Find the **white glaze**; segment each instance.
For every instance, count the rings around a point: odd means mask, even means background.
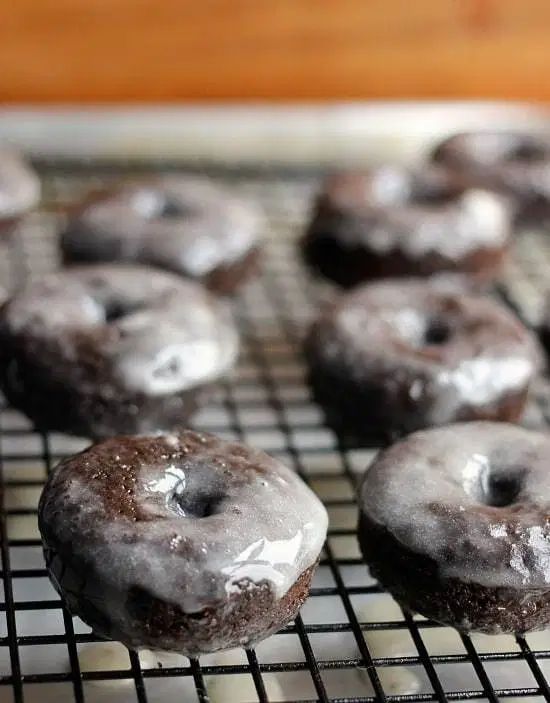
[[[422,685],[421,681],[413,669],[400,666],[394,666],[390,667],[381,667],[376,671],[380,682],[386,695],[413,695],[418,693],[421,689]],[[362,676],[365,683],[370,683],[370,678],[366,669],[360,668],[358,670]]]
[[[407,171],[397,166],[390,165],[386,165],[378,168],[373,171],[370,178],[366,180],[365,184],[364,197],[366,202],[370,202],[374,205],[393,205],[402,204],[410,198],[412,194],[412,185],[410,175]]]
[[[433,254],[438,254],[452,260],[460,259],[482,248],[501,250],[509,238],[511,210],[509,202],[498,194],[480,188],[468,190],[442,201],[425,199],[419,196],[429,193],[445,195],[452,187],[448,175],[435,169],[424,174],[418,174],[396,167],[386,166],[362,175],[356,174],[347,178],[345,174],[332,182],[327,190],[328,213],[350,219],[339,229],[338,240],[341,244],[354,248],[361,245],[381,255],[400,252],[413,259]]]
[[[462,133],[451,137],[440,145],[442,156],[448,151],[453,163],[484,165],[488,166],[505,161],[524,139],[523,135],[506,132],[481,131],[477,132]]]
[[[542,434],[505,424],[475,422],[418,432],[380,454],[367,472],[361,491],[361,509],[374,521],[384,526],[406,547],[432,558],[438,563],[441,575],[490,587],[541,588],[550,587],[550,526],[544,521],[550,510],[550,439]],[[514,500],[514,511],[501,507],[488,506],[480,501],[476,485],[482,490],[487,470],[504,472],[525,469],[519,494]]]
[[[538,195],[546,198],[550,196],[550,143],[544,138],[517,132],[495,132],[483,131],[458,134],[443,142],[438,151],[439,160],[463,171],[465,177],[484,186],[490,185],[513,195],[527,196]],[[530,156],[525,156],[520,152],[526,148],[531,152]]]
[[[118,373],[127,387],[151,395],[158,395],[175,392],[213,381],[228,372],[234,365],[238,352],[238,339],[229,315],[220,305],[201,304],[197,301],[187,305],[180,299],[174,298],[173,303],[159,310],[140,312],[122,319],[117,327],[125,333],[110,350]]]
[[[472,406],[484,406],[496,402],[504,395],[526,388],[533,377],[536,369],[532,356],[526,355],[522,357],[518,346],[517,357],[502,358],[497,354],[493,356],[489,353],[459,362],[456,367],[449,370],[442,369],[437,376],[437,393],[429,416],[432,422],[440,424],[453,419],[465,398]]]
[[[0,218],[9,218],[20,214],[36,205],[40,197],[40,183],[38,178],[25,163],[17,153],[3,148],[0,152]]]
[[[498,248],[505,244],[509,236],[509,211],[504,201],[488,191],[474,190],[467,192],[451,206],[434,206],[428,210],[425,204],[418,206],[412,204],[392,209],[380,216],[378,222],[369,230],[365,230],[360,238],[372,249],[381,254],[388,254],[394,251],[400,251],[413,258],[433,253],[438,253],[450,259],[460,258],[480,248]],[[351,246],[355,241],[349,241]]]

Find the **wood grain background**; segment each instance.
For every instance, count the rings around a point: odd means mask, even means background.
[[[193,0],[0,0],[0,102],[231,100],[297,100],[426,97],[488,97],[550,100],[550,0]]]

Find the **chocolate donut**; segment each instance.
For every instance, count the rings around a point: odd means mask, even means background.
[[[228,310],[197,284],[167,273],[143,267],[112,264],[77,268],[36,279],[0,309],[0,384],[10,403],[27,414],[38,428],[95,437],[155,431],[184,425],[213,383],[225,375],[235,363],[238,351],[238,336]]]
[[[208,181],[194,177],[166,176],[147,182],[127,185],[101,195],[92,196],[73,216],[61,237],[61,246],[66,262],[136,262],[156,266],[202,282],[210,289],[220,293],[232,293],[257,270],[259,255],[259,231],[261,227],[261,216],[253,204],[237,199]]]
[[[365,475],[360,492],[358,537],[365,560],[372,573],[401,604],[429,618],[465,631],[521,633],[543,628],[550,623],[550,438],[544,434],[505,424],[479,422],[455,425],[415,433],[379,454]]]
[[[550,142],[548,138],[516,132],[502,132],[482,131],[457,134],[443,141],[434,151],[433,160],[450,168],[466,183],[481,187],[491,188],[513,198],[516,202],[518,209],[517,217],[521,220],[533,220],[550,217]]]
[[[34,173],[17,153],[7,148],[0,148],[0,234],[8,233],[16,223],[24,214],[37,205],[40,198],[40,183],[38,178]]]
[[[401,276],[427,276],[444,272],[470,275],[484,282],[494,278],[500,267],[508,244],[510,219],[509,204],[499,195],[484,190],[460,188],[446,170],[431,167],[422,172],[414,172],[396,167],[383,167],[367,173],[341,173],[328,179],[318,199],[312,219],[303,241],[303,250],[306,262],[323,275],[346,287],[374,278]]]
[[[47,481],[39,504],[39,523],[48,567],[53,583],[73,613],[80,616],[98,634],[121,641],[129,647],[171,650],[191,656],[239,646],[251,646],[291,621],[306,598],[327,530],[327,514],[321,503],[296,474],[265,453],[206,434],[185,431],[175,435],[148,437],[119,437],[105,441],[61,463]]]
[[[429,281],[401,279],[382,281],[365,285],[341,296],[321,314],[310,330],[305,347],[314,394],[325,409],[329,422],[341,432],[356,440],[371,442],[373,438],[397,435],[425,427],[461,420],[489,419],[507,421],[517,420],[524,409],[529,383],[537,370],[541,358],[535,339],[508,310],[489,298],[463,294]]]

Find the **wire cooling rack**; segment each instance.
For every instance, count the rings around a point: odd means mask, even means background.
[[[368,701],[550,700],[550,634],[540,633],[521,638],[474,635],[468,638],[403,610],[374,583],[360,557],[355,538],[357,482],[376,451],[345,446],[324,423],[322,414],[309,395],[300,347],[303,332],[329,288],[311,280],[296,254],[296,240],[303,227],[317,182],[316,174],[219,170],[210,174],[263,204],[268,218],[263,274],[234,302],[244,344],[238,371],[194,421],[194,426],[231,438],[242,439],[278,457],[299,472],[323,500],[330,514],[329,535],[309,599],[296,621],[250,651],[238,650],[193,660],[177,655],[127,651],[121,644],[100,641],[79,619],[70,617],[47,579],[36,524],[36,506],[42,483],[56,461],[85,447],[88,441],[56,434],[36,434],[24,416],[3,407],[0,418],[1,540],[3,591],[0,607],[0,702],[68,701],[164,703],[169,701],[227,703],[292,701],[356,703]],[[37,165],[44,179],[44,201],[41,210],[31,215],[9,243],[0,244],[0,284],[13,291],[29,274],[53,270],[60,264],[55,235],[69,206],[90,190],[120,178],[153,171],[179,168],[178,164],[116,164],[43,162]],[[550,287],[550,234],[528,232],[517,237],[514,255],[500,292],[531,325],[537,323],[545,287]],[[540,378],[524,421],[535,427],[547,426],[549,393],[546,381]]]

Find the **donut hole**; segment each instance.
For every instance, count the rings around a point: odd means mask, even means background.
[[[86,283],[88,287],[94,290],[94,292],[103,290],[109,286],[109,284],[105,277],[98,275],[94,275],[87,278]]]
[[[424,346],[440,346],[446,344],[449,340],[452,334],[451,328],[447,321],[439,317],[435,317],[428,320],[424,333],[423,342]]]
[[[460,194],[461,188],[443,179],[439,174],[435,173],[430,176],[423,179],[418,179],[414,186],[411,199],[415,205],[433,207],[443,207],[452,203]]]
[[[143,190],[134,195],[132,202],[133,208],[137,214],[144,218],[149,220],[160,219],[180,219],[187,216],[191,213],[191,208],[187,206],[178,199],[168,194],[150,190]]]
[[[457,193],[441,189],[427,189],[416,192],[414,196],[414,203],[418,205],[437,206],[444,206],[449,204],[457,198]]]
[[[145,305],[142,301],[133,301],[118,299],[112,299],[103,302],[105,318],[105,323],[111,323],[121,319],[131,314],[144,309]]]
[[[152,371],[152,377],[159,380],[172,378],[181,374],[182,372],[182,360],[178,355],[174,354],[166,358],[161,358],[160,362]]]
[[[203,491],[199,490],[195,491],[182,490],[182,485],[176,486],[168,502],[168,507],[176,514],[180,517],[189,518],[205,518],[217,514],[221,511],[220,506],[225,496],[220,492]]]
[[[486,505],[494,507],[505,507],[513,504],[521,491],[523,482],[521,475],[489,475],[482,487],[482,502]]]
[[[484,505],[492,507],[506,507],[511,505],[515,502],[522,490],[524,482],[525,469],[518,467],[496,470],[489,465],[482,468],[479,473],[479,479],[477,483],[474,496],[478,501]]]
[[[181,203],[167,196],[163,196],[162,202],[156,215],[157,218],[168,219],[176,219],[184,217],[190,213],[189,209],[181,204]]]
[[[510,161],[536,162],[541,160],[545,157],[541,149],[538,145],[528,142],[520,142],[512,149],[508,157]]]

